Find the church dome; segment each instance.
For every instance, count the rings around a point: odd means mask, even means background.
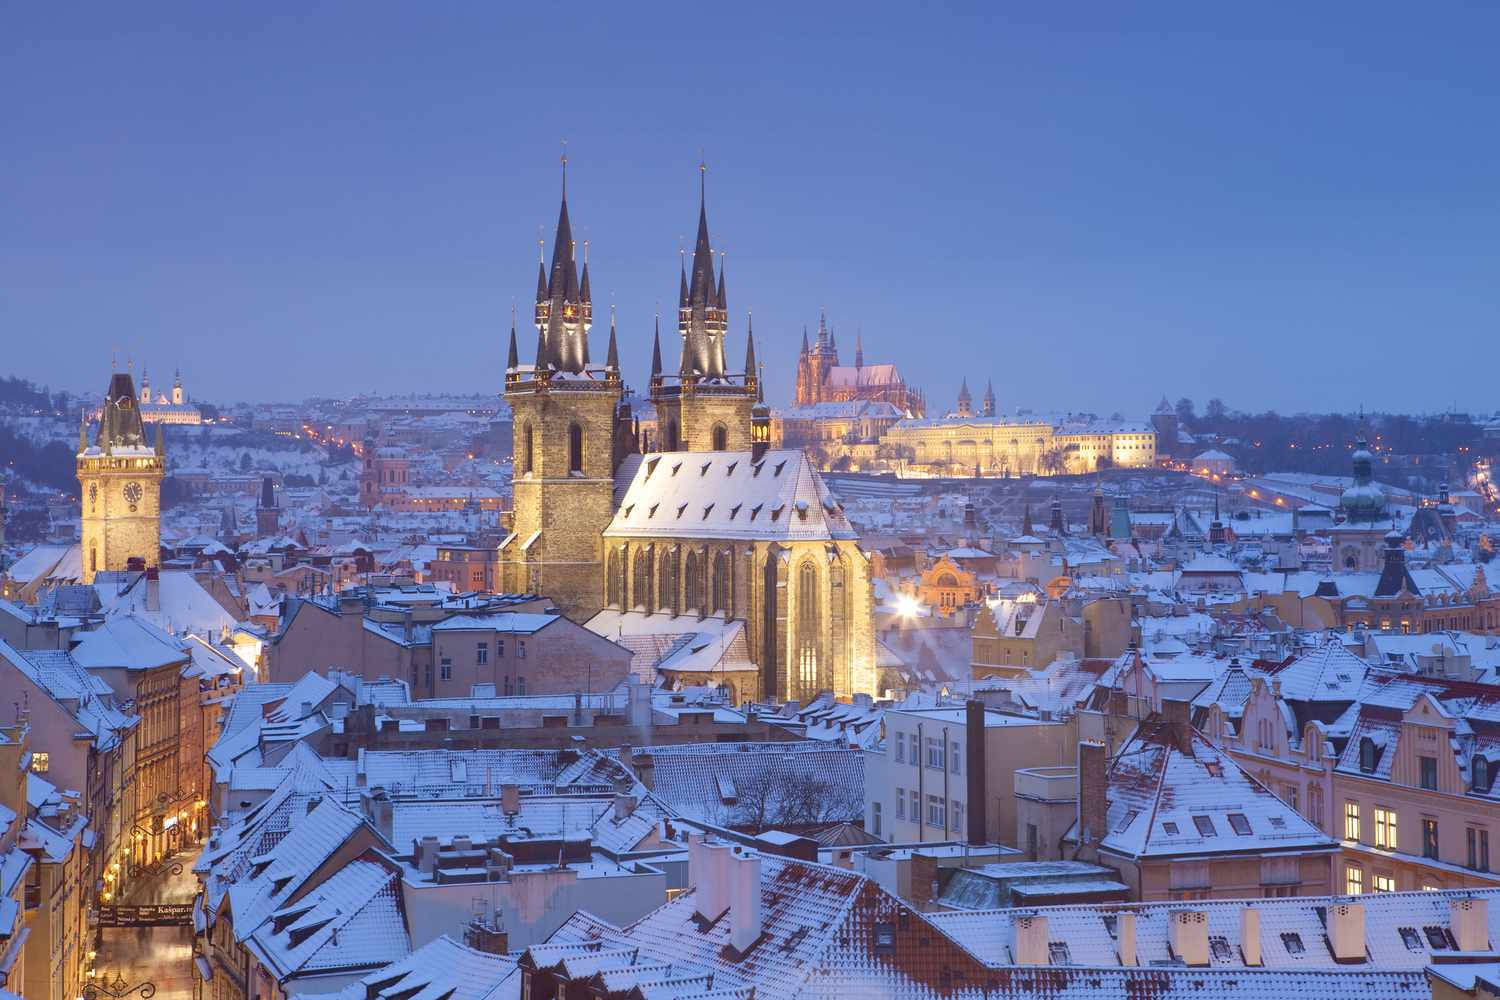
[[[1373,456],[1363,436],[1357,440],[1355,450],[1352,456],[1354,484],[1343,492],[1339,502],[1339,506],[1347,522],[1372,522],[1383,518],[1386,510],[1386,498],[1384,493],[1373,481]]]

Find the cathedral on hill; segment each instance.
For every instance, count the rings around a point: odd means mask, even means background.
[[[816,340],[810,346],[805,329],[797,365],[795,402],[799,408],[827,402],[873,401],[890,403],[908,417],[923,417],[926,412],[925,399],[919,390],[908,386],[894,363],[865,364],[861,337],[857,334],[853,367],[840,364],[836,339],[827,325],[826,316],[820,316]]]
[[[659,327],[653,344],[649,393],[657,412],[656,451],[643,452],[621,375],[619,342],[612,316],[603,364],[591,352],[591,278],[586,255],[580,263],[573,240],[565,179],[551,258],[539,264],[534,321],[538,334],[533,360],[522,363],[515,328],[511,330],[504,394],[514,413],[514,519],[498,553],[502,590],[544,594],[570,617],[635,651],[634,668],[651,683],[723,684],[736,701],[811,698],[826,690],[843,699],[876,690],[870,565],[839,502],[801,451],[770,450],[770,411],[764,402],[747,320],[742,368],[731,365],[726,280],[722,260],[716,267],[701,184],[697,235],[690,270],[684,261],[680,279],[675,369],[666,366]]]

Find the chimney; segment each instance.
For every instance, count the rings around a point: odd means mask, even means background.
[[[1189,713],[1191,707],[1186,700],[1163,699],[1163,711],[1168,728],[1168,732],[1172,745],[1185,756],[1193,757],[1192,732]]]
[[[519,785],[508,783],[501,786],[501,802],[502,812],[508,816],[514,815],[520,811],[520,794]]]
[[[1202,911],[1179,910],[1169,913],[1169,940],[1173,953],[1188,966],[1208,966],[1209,960],[1207,914]]]
[[[711,923],[723,914],[728,905],[727,879],[730,848],[726,845],[704,841],[697,849],[698,874],[694,876],[697,917]],[[690,867],[694,864],[690,854]]]
[[[1257,967],[1262,965],[1260,930],[1261,923],[1259,910],[1251,905],[1245,905],[1241,911],[1240,927],[1241,931],[1241,951],[1245,966]]]
[[[1089,739],[1078,743],[1078,837],[1080,845],[1096,845],[1106,833],[1107,801],[1106,750],[1104,744]]]
[[[910,882],[909,897],[913,906],[920,911],[928,911],[931,907],[931,902],[938,894],[937,863],[934,857],[920,851],[913,851],[909,864],[909,874]]]
[[[989,799],[986,789],[985,716],[984,704],[975,698],[967,701],[965,718],[967,766],[968,838],[970,845],[978,846],[987,843],[987,803]]]
[[[1335,961],[1343,964],[1362,963],[1366,958],[1365,917],[1363,905],[1358,903],[1345,903],[1328,906],[1326,916],[1328,937]]]
[[[1138,965],[1136,942],[1136,913],[1132,911],[1123,911],[1116,914],[1117,928],[1117,946],[1119,961],[1122,966],[1134,966]]]
[[[1017,916],[1014,921],[1015,941],[1013,958],[1016,965],[1029,966],[1040,966],[1047,965],[1049,960],[1048,937],[1048,921],[1046,916],[1033,915]]]
[[[761,861],[759,855],[741,854],[737,848],[735,853],[726,857],[728,902],[730,915],[730,944],[735,952],[742,955],[760,938],[762,932]]]
[[[1452,899],[1450,906],[1450,927],[1459,950],[1465,952],[1480,952],[1489,950],[1487,900],[1482,898]]]
[[[613,812],[615,821],[620,822],[631,816],[636,808],[637,800],[634,795],[618,794],[614,797]]]
[[[439,842],[439,837],[429,835],[421,838],[415,845],[416,865],[420,871],[427,875],[431,876],[434,872]]]
[[[388,842],[392,840],[393,824],[393,807],[388,794],[383,787],[378,787],[361,793],[361,803],[365,814],[370,823]]]

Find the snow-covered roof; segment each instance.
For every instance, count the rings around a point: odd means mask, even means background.
[[[631,475],[610,526],[605,530],[605,537],[707,538],[793,540],[856,539],[857,535],[836,498],[805,454],[799,451],[768,451],[757,463],[749,452],[672,452],[648,454],[621,475]]]

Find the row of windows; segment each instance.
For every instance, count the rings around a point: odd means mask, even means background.
[[[583,473],[584,440],[583,430],[579,424],[569,424],[568,433],[568,473]],[[530,475],[535,469],[535,434],[533,426],[528,423],[522,428],[520,454],[515,457],[521,473]]]
[[[476,666],[489,664],[489,642],[478,642],[476,646],[475,661]],[[452,658],[445,656],[440,658],[440,680],[451,680],[453,676],[452,663]],[[527,654],[525,640],[517,639],[515,643],[515,658],[520,659],[525,659]],[[495,642],[497,659],[505,656],[505,640],[497,638]]]
[[[1373,845],[1378,848],[1393,851],[1401,849],[1398,834],[1398,814],[1396,810],[1385,806],[1376,806],[1373,811],[1374,822]],[[1469,868],[1482,871],[1490,871],[1488,829],[1469,825],[1466,829],[1466,863]],[[1421,856],[1433,860],[1440,860],[1439,822],[1435,817],[1424,816],[1420,818],[1421,830]],[[1345,804],[1344,823],[1344,840],[1351,842],[1363,841],[1361,823],[1361,807],[1357,801],[1347,800]]]
[[[920,823],[935,829],[945,830],[949,836],[963,833],[964,805],[960,800],[945,800],[942,796],[930,794],[926,796],[926,813],[922,812],[922,797],[918,789],[908,790],[898,786],[895,790],[894,802],[896,819]],[[871,803],[875,806],[871,813],[872,834],[879,834],[879,803]]]
[[[945,750],[943,738],[939,736],[931,736],[926,738],[926,763],[929,768],[940,770],[949,769],[954,774],[961,774],[962,757],[961,742],[953,739]],[[891,738],[896,762],[917,765],[922,760],[922,749],[916,732],[904,735],[896,734]]]

